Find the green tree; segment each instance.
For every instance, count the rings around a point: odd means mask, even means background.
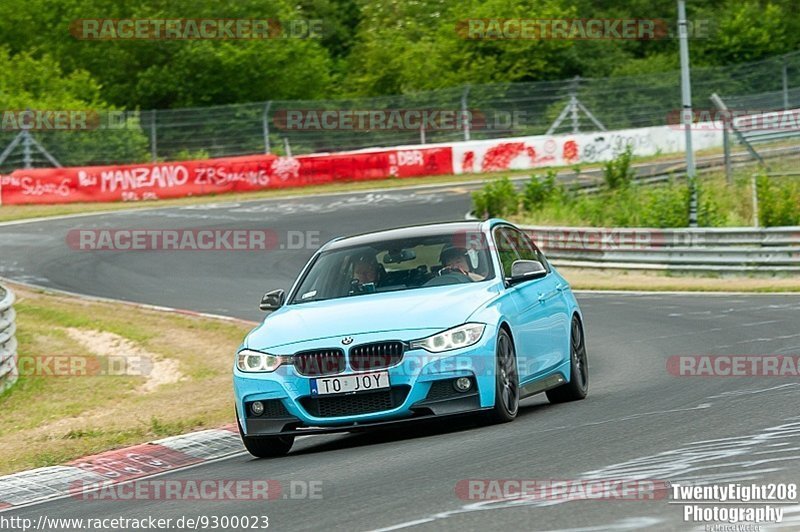
[[[62,72],[56,60],[47,54],[37,59],[26,51],[12,56],[7,48],[0,48],[0,69],[4,74],[0,79],[0,109],[10,111],[86,111],[90,116],[94,113],[101,115],[115,109],[101,99],[101,85],[86,71],[76,70],[68,74]],[[130,120],[122,128],[98,131],[33,131],[34,136],[64,165],[80,165],[109,160],[126,161],[140,160],[145,157],[147,140],[142,134],[136,120]],[[0,146],[4,147],[18,134],[19,130],[0,131]]]
[[[128,108],[158,108],[195,106],[275,99],[316,98],[326,94],[330,87],[330,58],[320,39],[280,38],[276,39],[212,41],[190,40],[117,40],[97,41],[76,39],[70,32],[70,24],[80,19],[103,18],[256,18],[286,21],[305,19],[310,17],[289,0],[240,0],[220,6],[217,2],[189,0],[12,0],[0,3],[0,34],[13,53],[28,51],[35,56],[46,53],[54,58],[66,73],[81,70],[87,71],[102,84],[103,97],[110,103]]]
[[[559,0],[519,0],[512,2],[501,0],[422,0],[411,2],[396,0],[372,2],[365,7],[351,58],[350,73],[346,87],[351,93],[372,95],[398,93],[460,85],[512,81],[531,81],[562,76],[565,69],[564,61],[570,57],[564,52],[574,46],[576,41],[467,39],[457,25],[471,19],[524,18],[553,18],[574,17],[577,13]]]

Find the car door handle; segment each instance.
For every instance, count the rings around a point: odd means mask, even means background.
[[[556,286],[556,290],[560,292],[562,292],[565,290],[565,286],[561,283],[558,283]]]
[[[547,300],[555,296],[558,292],[558,290],[553,290],[545,294],[540,292],[538,296],[539,303],[543,303]]]

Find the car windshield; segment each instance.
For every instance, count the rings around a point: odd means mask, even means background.
[[[494,278],[494,271],[483,233],[457,234],[446,234],[377,242],[362,246],[344,247],[323,252],[316,259],[301,281],[289,304],[363,295],[372,293],[418,289],[426,287],[487,281]]]

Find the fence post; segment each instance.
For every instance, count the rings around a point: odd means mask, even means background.
[[[606,127],[600,122],[578,98],[579,83],[581,79],[580,76],[575,76],[570,82],[568,89],[569,100],[558,116],[548,129],[545,135],[549,135],[554,134],[569,114],[571,118],[572,128],[573,135],[579,133],[579,112],[582,111],[596,127],[599,131],[606,131]]]
[[[23,146],[23,157],[24,167],[27,169],[32,167],[31,147],[34,147],[55,167],[61,168],[61,164],[31,135],[28,129],[24,129],[10,142],[0,155],[0,164],[2,164],[5,160],[21,142]]]
[[[570,90],[570,105],[571,111],[572,133],[575,134],[579,133],[579,124],[578,105],[577,96],[578,84],[580,80],[580,76],[575,76],[571,85]]]
[[[271,149],[270,147],[269,134],[269,127],[268,122],[269,120],[268,115],[272,102],[273,101],[267,101],[263,114],[263,133],[265,150],[265,154],[269,154]]]
[[[426,133],[424,123],[420,123],[420,144],[424,145],[425,143],[426,145]]]
[[[23,164],[25,169],[29,169],[32,168],[31,145],[31,137],[29,131],[26,129],[22,131],[23,158]]]
[[[786,56],[783,56],[782,69],[782,80],[783,102],[783,109],[785,110],[789,109],[788,83],[788,65],[787,61]]]
[[[740,143],[744,145],[753,158],[759,161],[764,167],[769,168],[764,159],[758,153],[753,146],[736,126],[735,121],[731,118],[729,118],[727,105],[722,100],[717,93],[712,93],[710,99],[717,109],[723,112],[725,117],[724,120],[728,120],[728,124],[727,126],[736,136]]]
[[[22,140],[22,131],[20,134],[16,135],[14,139],[9,143],[0,155],[0,164],[2,164],[5,160],[13,151],[16,147]]]
[[[464,135],[464,140],[469,142],[470,138],[470,123],[468,111],[468,95],[470,90],[470,86],[468,84],[465,88],[461,99],[462,115]]]
[[[285,156],[288,157],[292,157],[291,147],[289,141],[288,137],[283,137]]]
[[[726,183],[731,186],[733,182],[732,177],[732,166],[730,148],[730,132],[729,134],[727,119],[723,118],[723,145]]]
[[[151,157],[153,163],[157,162],[157,144],[156,121],[156,111],[154,108],[151,112],[151,132],[150,136],[151,146]]]
[[[689,227],[698,227],[698,194],[697,189],[696,176],[688,176],[689,180],[690,197],[689,210]]]
[[[686,173],[690,183],[691,191],[689,222],[689,227],[697,227],[697,207],[698,203],[696,181],[696,172],[692,140],[692,105],[689,58],[688,41],[688,23],[686,17],[685,0],[678,0],[679,57],[680,56],[681,77],[682,123],[684,128],[685,140]]]
[[[753,221],[753,227],[759,227],[759,209],[758,202],[757,179],[757,174],[753,173],[751,178],[752,192]]]

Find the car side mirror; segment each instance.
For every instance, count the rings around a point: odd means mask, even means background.
[[[282,289],[278,289],[266,293],[262,298],[259,307],[260,310],[265,311],[272,311],[276,310],[282,306],[285,300],[285,291]]]
[[[511,276],[505,278],[508,285],[514,285],[525,281],[542,278],[547,275],[547,271],[545,267],[541,262],[534,260],[518,260],[513,262],[511,270]]]

